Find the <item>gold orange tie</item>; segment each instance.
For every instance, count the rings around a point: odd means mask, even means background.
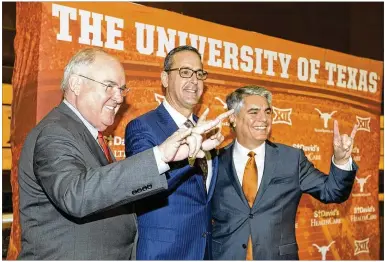
[[[255,161],[255,153],[251,151],[251,152],[248,153],[249,158],[246,164],[244,173],[243,177],[242,188],[244,192],[246,198],[249,204],[249,207],[252,208],[254,201],[256,197],[258,186],[258,172],[257,167]],[[253,260],[253,255],[252,244],[251,235],[250,235],[248,240],[246,256],[246,260]]]
[[[110,152],[106,143],[105,142],[104,138],[101,132],[98,132],[98,141],[107,159],[109,163],[112,163],[113,162],[112,158],[110,154]]]

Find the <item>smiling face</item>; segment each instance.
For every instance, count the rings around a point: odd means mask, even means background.
[[[203,92],[203,80],[198,80],[195,73],[189,78],[182,78],[180,75],[178,70],[168,72],[162,72],[162,83],[166,90],[166,99],[177,111],[181,113],[187,117],[192,113],[193,109],[198,103]],[[175,54],[173,58],[172,68],[188,68],[195,70],[202,69],[202,64],[200,59],[198,55],[191,51],[182,51]]]
[[[237,139],[240,144],[245,147],[251,150],[254,149],[260,145],[267,139],[269,135],[271,130],[272,118],[272,110],[269,105],[265,97],[256,95],[252,95],[243,98],[243,105],[238,113],[231,116],[230,120],[235,126],[235,130]]]
[[[121,93],[116,88],[111,92],[106,92],[106,86],[76,75],[71,80],[70,88],[75,94],[74,104],[83,117],[99,131],[104,131],[106,128],[114,123],[115,116],[123,100]],[[120,86],[125,85],[125,76],[124,71],[119,61],[108,55],[101,53],[96,55],[95,60],[92,64],[86,67],[80,74],[107,85]]]

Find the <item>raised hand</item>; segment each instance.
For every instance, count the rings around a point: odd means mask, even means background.
[[[224,137],[221,132],[222,126],[222,125],[220,122],[216,127],[215,131],[212,135],[210,131],[210,134],[205,136],[206,138],[202,143],[201,147],[203,151],[209,151],[214,148],[221,144],[224,140]]]
[[[206,109],[199,120],[196,127],[187,129],[181,128],[168,138],[160,145],[158,146],[159,150],[162,155],[162,160],[167,163],[173,161],[179,161],[188,158],[192,159],[205,157],[204,151],[208,151],[219,145],[224,139],[223,135],[220,133],[221,127],[221,121],[233,113],[234,109],[219,115],[215,120],[205,121],[210,109]],[[216,129],[217,127],[218,131],[203,142],[202,135],[207,134],[211,131]]]
[[[351,155],[351,154],[353,147],[354,138],[356,134],[358,128],[358,124],[355,124],[351,133],[349,137],[347,134],[340,135],[338,125],[338,121],[334,119],[334,135],[333,139],[334,155],[334,160],[335,164],[343,165],[343,164],[347,163]]]
[[[226,118],[230,116],[234,111],[233,109],[221,114],[213,120],[207,121],[206,118],[209,112],[209,108],[207,108],[201,116],[197,122],[197,126],[193,128],[192,132],[202,134],[204,137],[201,149],[205,151],[209,151],[222,143],[224,139],[224,137],[221,133],[222,121]]]
[[[215,128],[219,128],[219,124],[226,118],[230,116],[230,115],[234,113],[234,109],[232,109],[220,115],[213,120],[206,121],[206,118],[209,112],[209,108],[207,108],[201,116],[198,121],[196,126],[193,128],[192,132],[201,135],[209,132],[215,129]]]
[[[196,158],[204,158],[205,156],[204,151],[209,151],[217,146],[223,142],[224,137],[221,133],[221,121],[230,116],[234,111],[233,109],[221,114],[213,120],[206,121],[206,119],[209,112],[209,108],[207,108],[198,120],[197,125],[193,128],[191,136],[198,134],[203,137],[203,142],[202,142],[198,152],[194,150],[195,154],[189,154],[189,163],[193,166]]]
[[[187,158],[189,154],[190,148],[192,148],[195,153],[195,148],[202,145],[193,144],[198,142],[193,139],[188,139],[191,141],[187,141],[187,139],[191,134],[192,130],[190,127],[189,129],[181,128],[174,133],[163,142],[158,148],[162,156],[162,160],[167,163],[173,161],[179,161]]]

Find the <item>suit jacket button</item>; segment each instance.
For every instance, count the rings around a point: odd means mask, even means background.
[[[249,218],[252,219],[253,218],[253,214],[249,214]]]
[[[247,247],[247,245],[246,244],[242,244],[242,246],[245,250]]]
[[[205,231],[203,234],[202,232],[202,237],[205,238],[207,234]]]

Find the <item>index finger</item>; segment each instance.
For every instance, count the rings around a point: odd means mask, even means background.
[[[334,138],[336,138],[340,137],[340,135],[338,125],[338,121],[336,120],[334,120],[334,129],[333,134],[334,132]]]
[[[216,119],[217,120],[221,121],[226,118],[233,114],[234,113],[234,109],[232,109],[219,115]]]
[[[358,125],[356,124],[355,124],[351,133],[350,137],[351,137],[353,140],[355,136],[358,129]]]
[[[218,125],[222,120],[231,115],[234,111],[233,109],[231,110],[226,112],[219,115],[216,119],[209,121],[203,125],[197,126],[193,128],[193,132],[200,134],[201,134],[205,133]]]
[[[207,133],[205,132],[209,131],[220,123],[220,121],[216,119],[214,120],[208,121],[208,122],[199,126],[194,127],[193,130],[194,133],[200,134]]]

